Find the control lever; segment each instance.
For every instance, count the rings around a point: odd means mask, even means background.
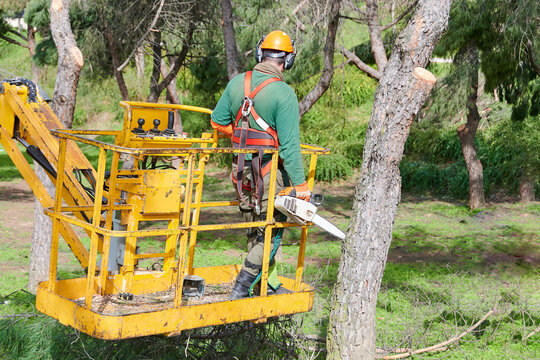
[[[136,128],[132,129],[132,133],[136,134],[137,135],[142,135],[146,134],[142,127],[145,123],[145,121],[143,118],[139,118],[137,121],[137,122],[139,126]]]
[[[168,111],[168,123],[167,128],[163,131],[163,135],[166,136],[176,136],[176,134],[173,129],[174,125],[174,112],[172,111]]]
[[[160,126],[160,121],[159,119],[155,119],[153,120],[154,128],[150,129],[149,134],[155,136],[159,136],[161,135],[161,131],[158,128],[159,124]]]

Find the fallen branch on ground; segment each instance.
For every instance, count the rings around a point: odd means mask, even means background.
[[[540,332],[540,326],[539,326],[526,336],[523,339],[523,341],[525,341],[537,333]]]
[[[447,346],[456,342],[460,339],[474,330],[490,316],[495,312],[495,307],[477,322],[470,327],[459,335],[455,336],[448,340],[438,344],[425,348],[407,352],[398,354],[383,356],[378,358],[386,360],[390,360],[406,358],[415,355],[422,353],[429,352],[441,351],[447,347]]]

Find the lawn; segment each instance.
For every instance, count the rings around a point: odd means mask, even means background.
[[[508,203],[495,203],[480,211],[471,211],[463,204],[415,197],[405,194],[399,208],[394,228],[392,243],[377,306],[377,344],[381,353],[414,350],[441,343],[462,332],[494,308],[493,313],[476,329],[442,351],[415,356],[415,358],[481,359],[539,358],[538,334],[525,338],[540,326],[540,243],[540,206],[536,203],[528,205]],[[186,353],[207,358],[208,344],[196,338],[210,329],[189,332],[195,339],[190,342],[188,333],[174,340],[161,337],[145,338],[144,343],[133,340],[106,342],[90,338],[35,312],[33,307],[34,297],[24,291],[27,279],[33,200],[25,183],[21,179],[0,183],[0,315],[0,358],[51,358],[67,357],[61,349],[68,339],[75,358],[147,359],[159,344],[166,358],[179,347],[189,349]],[[256,327],[269,342],[283,341],[293,345],[300,358],[324,358],[324,344],[332,287],[336,277],[341,243],[319,229],[312,228],[306,252],[305,280],[317,288],[313,311]],[[196,250],[196,266],[239,263],[243,260],[244,235],[242,231],[208,234],[201,233]],[[353,181],[333,185],[317,184],[316,191],[324,192],[326,199],[320,213],[345,230],[348,223],[354,186]],[[298,248],[299,230],[293,229],[286,232],[279,263],[281,274],[290,275],[294,273]],[[226,170],[211,167],[207,173],[206,190],[208,197],[233,197]],[[60,248],[61,277],[80,276],[80,268],[64,243]],[[238,357],[271,358],[270,354],[276,354],[268,344],[250,354],[250,343],[242,342],[243,346],[232,346]],[[202,220],[239,216],[232,210],[219,213],[202,213]],[[44,336],[31,347],[25,341],[38,327]],[[297,342],[281,337],[283,326],[289,333],[300,334]],[[158,249],[163,244],[154,240],[142,244],[145,250]],[[231,340],[220,339],[216,347],[222,350]],[[118,350],[104,355],[103,346],[110,348],[112,343]],[[280,358],[289,354],[282,351]]]

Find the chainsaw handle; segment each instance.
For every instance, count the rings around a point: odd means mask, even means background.
[[[309,202],[318,207],[319,206],[324,202],[324,196],[321,194],[312,194]]]

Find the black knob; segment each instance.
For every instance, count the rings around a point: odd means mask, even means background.
[[[159,127],[161,121],[158,119],[154,119],[153,121],[154,127],[150,131],[151,134],[157,136],[161,135],[161,131],[158,129],[158,125]]]
[[[145,132],[142,128],[145,122],[146,121],[142,118],[139,118],[137,121],[137,122],[139,126],[136,128],[132,129],[132,131],[133,133],[138,135],[145,134]]]

